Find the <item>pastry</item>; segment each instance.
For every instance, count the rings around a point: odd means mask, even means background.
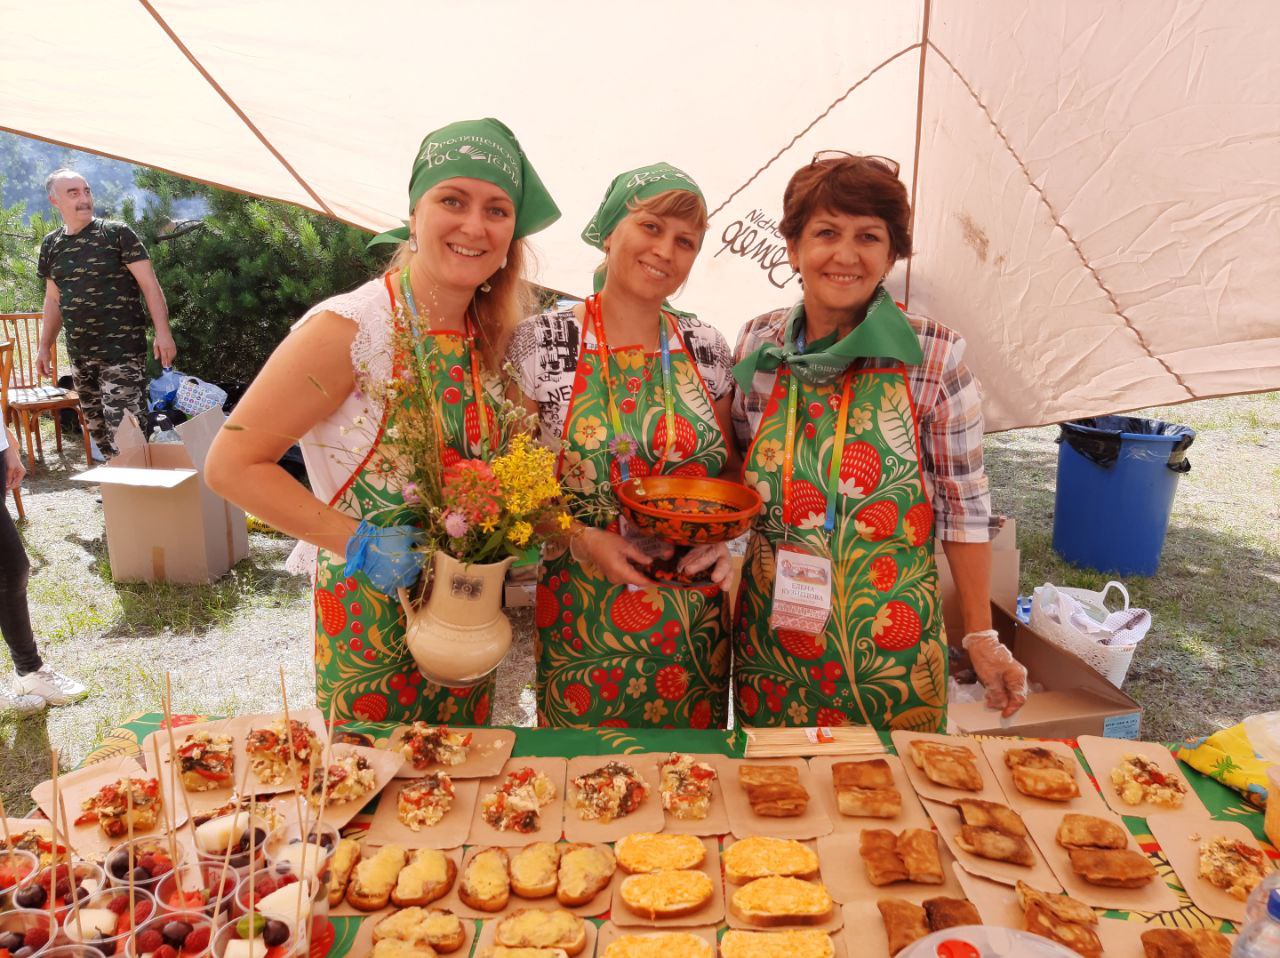
[[[434,765],[454,766],[462,763],[466,758],[473,740],[473,733],[456,731],[443,726],[434,726],[418,720],[406,728],[399,747],[400,753],[415,770],[423,771]]]
[[[317,735],[306,723],[296,720],[290,722],[290,733],[286,732],[285,720],[281,718],[264,727],[251,730],[247,735],[245,747],[252,772],[264,786],[281,784],[321,761],[321,747]]]
[[[1075,763],[1042,746],[1008,749],[1004,755],[1005,764],[1010,770],[1015,787],[1023,794],[1032,797],[1053,801],[1065,802],[1081,795],[1075,776]]]
[[[1183,803],[1187,789],[1179,778],[1162,770],[1158,764],[1140,755],[1127,753],[1120,764],[1113,769],[1110,778],[1119,796],[1127,805],[1138,805],[1148,803],[1167,808],[1179,808]]]
[[[935,833],[927,829],[907,829],[898,834],[886,829],[863,829],[860,836],[860,853],[868,881],[873,885],[882,886],[904,881],[911,881],[926,884],[941,884],[945,881]]]
[[[882,899],[876,902],[884,923],[890,955],[894,956],[913,943],[931,933],[924,907],[899,899]]]
[[[498,786],[482,799],[482,815],[485,822],[497,830],[504,831],[510,830],[528,834],[537,831],[541,824],[540,810],[555,800],[557,792],[555,784],[543,773],[526,766],[509,772]]]
[[[895,786],[891,768],[885,759],[871,759],[863,761],[833,763],[832,774],[838,809],[842,815],[863,817],[894,818],[900,814],[902,806],[901,794]]]
[[[908,828],[899,833],[897,844],[897,852],[903,861],[909,874],[911,881],[926,884],[943,884],[945,879],[940,858],[937,835],[930,829]]]
[[[1098,918],[1090,907],[1066,895],[1050,895],[1019,881],[1016,886],[1019,903],[1023,907],[1026,930],[1059,943],[1085,958],[1102,958],[1102,945],[1096,931]]]
[[[935,897],[924,901],[923,906],[927,915],[930,931],[934,932],[964,925],[979,925],[983,923],[977,909],[966,899],[958,899],[947,897]]]
[[[1027,837],[1027,830],[1020,816],[1007,806],[992,802],[974,799],[961,799],[956,804],[964,823],[975,827],[990,828],[1013,837]]]
[[[663,808],[671,813],[674,818],[682,820],[703,820],[707,816],[712,798],[713,784],[717,776],[715,768],[708,763],[694,760],[691,755],[675,753],[662,763],[659,770],[661,796]]]
[[[631,874],[671,869],[690,869],[700,867],[705,859],[706,850],[702,840],[695,836],[666,833],[634,833],[617,840],[614,848],[619,867]]]
[[[800,782],[798,770],[794,766],[784,765],[758,766],[745,764],[738,767],[739,781],[745,791],[753,812],[764,817],[795,817],[803,814],[807,807],[809,795]]]
[[[573,806],[581,820],[608,823],[630,814],[637,809],[648,795],[648,786],[637,774],[631,765],[624,762],[610,761],[599,768],[574,778],[573,783],[575,794]]]
[[[1157,928],[1142,932],[1141,939],[1145,958],[1229,958],[1232,948],[1230,939],[1215,929],[1189,929]]]
[[[911,759],[931,781],[941,786],[976,792],[981,791],[983,787],[982,777],[977,767],[975,754],[968,747],[951,745],[920,739],[910,741]]]
[[[78,827],[96,822],[108,837],[119,838],[126,836],[130,831],[143,832],[155,828],[159,821],[162,803],[158,779],[151,778],[126,778],[102,786],[94,795],[82,800],[81,815],[74,821]]]
[[[1200,846],[1198,875],[1239,900],[1246,900],[1249,894],[1265,877],[1269,869],[1264,853],[1253,845],[1237,840],[1219,836]]]
[[[817,878],[819,870],[819,862],[816,851],[796,840],[762,836],[751,836],[727,845],[722,854],[722,859],[726,880],[731,884],[740,885],[755,879],[772,875],[780,875],[808,879]]]
[[[720,944],[722,958],[833,958],[834,948],[830,935],[822,931],[810,929],[792,929],[767,932],[730,929],[725,932]]]
[[[438,824],[451,807],[455,796],[455,787],[447,774],[436,772],[412,781],[401,788],[397,801],[397,819],[414,832]]]
[[[804,924],[820,924],[829,918],[834,908],[834,903],[827,889],[820,883],[790,877],[768,876],[750,882],[734,890],[730,897],[730,911],[742,921],[761,926]]]
[[[671,870],[631,875],[621,881],[618,894],[626,908],[634,914],[649,919],[683,916],[697,911],[710,900],[714,892],[712,879],[700,870]]]
[[[190,792],[202,792],[233,785],[234,753],[232,736],[226,734],[214,735],[205,731],[196,731],[187,736],[177,751],[179,772],[184,788]]]
[[[1112,821],[1094,816],[1070,813],[1063,817],[1056,834],[1057,843],[1066,848],[1124,849],[1128,846],[1128,834],[1121,826]]]
[[[1071,848],[1069,852],[1071,865],[1076,874],[1089,883],[1108,887],[1127,888],[1140,888],[1150,883],[1156,876],[1155,868],[1142,853],[1129,849]]]
[[[957,846],[970,853],[991,860],[1031,867],[1035,859],[1026,837],[1026,827],[1017,813],[1001,804],[973,799],[963,799],[956,803],[964,822],[956,839]]]

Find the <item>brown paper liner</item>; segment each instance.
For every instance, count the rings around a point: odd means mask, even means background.
[[[965,897],[951,867],[955,859],[946,844],[939,837],[938,845],[944,878],[943,884],[934,885],[907,881],[876,887],[867,878],[859,851],[860,833],[843,833],[824,837],[816,840],[821,862],[832,864],[823,871],[824,880],[833,898],[841,905],[887,897],[900,898],[918,904],[931,897]],[[902,829],[889,826],[882,826],[899,833]]]
[[[773,758],[746,760],[717,756],[714,761],[723,789],[731,832],[740,839],[754,835],[765,835],[802,840],[815,838],[832,832],[833,824],[826,812],[816,801],[815,796],[819,787],[809,769],[808,763],[802,758]],[[809,794],[809,801],[803,815],[788,818],[760,816],[753,811],[738,777],[738,768],[743,765],[764,766],[789,766],[798,769],[800,783]]]
[[[997,783],[995,777],[977,740],[966,736],[953,736],[929,733],[893,731],[890,736],[906,773],[920,798],[948,804],[964,798],[974,798],[1005,804],[1004,794]],[[967,748],[974,756],[974,762],[983,782],[982,790],[975,792],[940,785],[930,780],[922,769],[918,768],[912,758],[910,743],[917,740],[936,742],[947,745]]]
[[[993,738],[984,740],[980,743],[997,781],[1005,796],[1005,803],[1020,813],[1026,810],[1049,809],[1086,814],[1096,814],[1106,809],[1106,804],[1079,762],[1074,750],[1063,743],[1046,740],[1030,740]],[[1076,783],[1082,794],[1068,801],[1060,802],[1025,795],[1016,788],[1011,771],[1005,763],[1004,756],[1011,748],[1042,747],[1067,760],[1074,769]]]
[[[1241,823],[1216,820],[1185,810],[1181,812],[1148,816],[1148,828],[1166,856],[1180,883],[1195,905],[1207,914],[1237,923],[1243,921],[1246,903],[1233,897],[1204,878],[1199,877],[1199,847],[1218,837],[1237,839],[1255,848],[1260,847],[1249,828]]]
[[[526,757],[507,760],[499,774],[480,780],[479,792],[466,844],[505,847],[521,846],[540,841],[556,842],[561,838],[565,807],[566,759],[558,757]],[[498,831],[483,820],[483,799],[504,781],[508,773],[526,766],[542,772],[550,778],[556,787],[556,797],[539,812],[540,827],[527,835],[514,831]]]
[[[486,778],[497,774],[509,758],[516,739],[514,731],[507,729],[477,727],[464,729],[456,726],[449,726],[452,730],[469,731],[474,738],[464,761],[456,765],[433,765],[424,770],[415,769],[406,759],[397,773],[396,778],[419,778],[434,772],[444,772],[454,779]],[[375,740],[375,747],[398,753],[398,747],[408,726],[400,725],[393,730],[390,735]]]
[[[810,770],[816,784],[816,794],[811,798],[817,801],[831,819],[834,833],[857,834],[864,828],[885,827],[899,830],[912,827],[931,827],[932,823],[916,795],[914,787],[904,768],[904,763],[897,755],[887,754],[872,756],[820,756],[809,759]],[[839,811],[832,775],[832,765],[844,761],[864,761],[877,758],[885,760],[891,769],[895,786],[901,795],[902,810],[896,818],[891,819],[860,816],[846,816]]]
[[[1143,817],[1180,811],[1191,811],[1208,818],[1209,812],[1187,779],[1177,761],[1166,747],[1157,743],[1083,735],[1078,738],[1079,745],[1096,779],[1103,798],[1112,811],[1123,816]],[[1182,806],[1177,810],[1149,803],[1130,805],[1121,799],[1111,779],[1111,772],[1122,761],[1125,754],[1138,754],[1157,764],[1162,771],[1181,780],[1186,789]]]
[[[639,832],[657,832],[663,829],[664,817],[659,790],[656,755],[637,754],[614,756],[576,756],[568,761],[566,776],[566,796],[564,818],[564,835],[568,841],[594,843],[613,842],[628,834]],[[573,783],[575,778],[600,768],[611,760],[629,765],[648,786],[648,794],[632,813],[607,823],[582,819],[576,806],[577,788]]]
[[[398,800],[400,791],[416,779],[394,779],[380,794],[378,804],[364,839],[366,844],[377,846],[394,843],[408,847],[446,849],[463,845],[468,835],[479,792],[479,782],[475,780],[458,780],[453,782],[455,793],[452,805],[439,822],[432,826],[424,827],[415,832],[400,820],[398,814]]]
[[[622,901],[620,887],[622,882],[627,876],[620,871],[614,876],[612,904],[610,915],[612,921],[620,927],[630,929],[638,927],[646,928],[683,928],[717,924],[725,919],[726,905],[718,846],[716,839],[703,837],[703,842],[707,851],[700,870],[710,877],[712,884],[712,896],[701,908],[689,915],[669,918],[652,919],[632,913]]]
[[[1020,879],[1046,892],[1060,892],[1062,888],[1031,835],[1027,840],[1035,861],[1031,867],[990,860],[970,853],[959,847],[956,841],[962,822],[959,810],[951,806],[925,799],[924,805],[934,822],[940,835],[960,865],[973,874],[1012,886]]]

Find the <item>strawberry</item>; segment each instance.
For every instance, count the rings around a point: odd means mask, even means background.
[[[558,602],[552,590],[545,585],[537,584],[535,595],[535,622],[537,627],[541,629],[551,627],[556,621],[559,610]]]
[[[821,726],[840,726],[850,724],[849,717],[843,710],[827,707],[822,707],[818,709],[816,719],[817,724]]]
[[[153,952],[165,943],[162,934],[157,929],[149,929],[139,933],[134,940],[134,947],[136,951],[140,953]]]
[[[711,716],[711,704],[709,700],[702,698],[691,709],[689,722],[691,728],[698,729],[705,729],[709,727]]]
[[[321,618],[321,625],[325,633],[331,636],[335,636],[343,630],[347,623],[347,613],[339,598],[330,591],[320,589],[315,591],[315,607]]]
[[[903,521],[904,531],[911,546],[921,546],[930,538],[933,528],[934,514],[928,503],[920,502],[908,508]]]
[[[804,480],[797,480],[792,483],[791,496],[791,518],[793,525],[799,528],[810,529],[820,527],[825,523],[826,501],[824,495],[812,484]]]
[[[626,590],[620,593],[611,605],[610,614],[613,624],[622,631],[635,633],[647,630],[654,626],[661,616],[663,604],[655,590]]]
[[[168,943],[164,943],[154,951],[152,958],[178,958],[178,950]]]
[[[123,915],[128,909],[128,904],[129,900],[127,895],[121,895],[112,898],[108,904],[108,909],[118,915]]]
[[[370,692],[358,697],[352,704],[352,711],[356,718],[368,721],[383,721],[388,714],[389,706],[386,697],[378,693]]]
[[[208,946],[211,934],[211,927],[208,925],[203,925],[193,929],[191,933],[187,938],[183,945],[184,950],[190,953],[198,953],[204,950]]]
[[[839,485],[840,492],[847,496],[867,497],[879,486],[882,475],[882,467],[879,453],[871,444],[864,442],[854,442],[846,445],[843,451],[840,468]]]
[[[591,701],[591,693],[585,684],[575,682],[569,685],[564,691],[563,696],[574,714],[580,717],[584,716],[589,709]]]
[[[682,416],[673,415],[675,437],[668,460],[684,460],[692,454],[696,446],[696,435],[692,424]],[[666,449],[667,437],[666,414],[658,416],[653,435],[652,446],[655,457],[661,457]]]
[[[889,500],[882,500],[866,506],[855,515],[855,527],[860,535],[869,541],[876,542],[887,538],[893,534],[898,525],[899,513],[897,505]]]
[[[657,672],[654,679],[655,687],[659,694],[671,701],[679,700],[688,689],[688,673],[682,665],[673,664],[664,667]]]
[[[759,696],[755,689],[749,686],[740,685],[737,692],[738,704],[742,712],[748,717],[753,717],[757,712],[759,708]]]
[[[786,651],[799,660],[806,661],[819,658],[825,652],[825,645],[820,636],[811,635],[797,630],[787,629],[777,629],[776,634],[779,642]]]
[[[919,643],[922,631],[922,625],[919,616],[914,609],[900,601],[890,601],[878,612],[872,627],[872,634],[876,645],[886,651],[900,651],[912,648]]]
[[[885,592],[889,591],[897,580],[899,571],[895,560],[889,556],[879,556],[871,563],[870,572],[870,577],[872,584],[878,591]]]
[[[37,951],[45,945],[49,940],[49,932],[43,927],[37,926],[33,926],[25,933],[24,940],[24,946]]]

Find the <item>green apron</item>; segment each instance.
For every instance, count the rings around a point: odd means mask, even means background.
[[[536,595],[538,724],[563,727],[723,727],[727,717],[727,685],[729,665],[728,605],[719,587],[660,587],[638,590],[610,583],[596,568],[578,564],[566,549],[546,547]],[[623,431],[637,441],[638,451],[627,463],[631,477],[653,474],[717,476],[727,460],[727,445],[710,396],[696,366],[682,346],[670,348],[675,440],[668,445],[660,355],[633,346],[602,351],[595,344],[588,348],[584,331],[563,437],[559,468],[563,488],[575,499],[599,497],[602,483],[618,483],[622,472],[608,446],[614,437],[608,407],[608,391],[601,368],[602,356],[608,355]],[[659,462],[670,444],[672,461]]]
[[[490,715],[494,683],[493,677],[472,688],[448,689],[424,680],[404,642],[405,618],[397,598],[373,589],[362,571],[346,577],[344,556],[321,548],[318,554],[314,588],[316,705],[327,715],[332,701],[335,718],[408,723],[417,720],[465,725],[486,725]],[[432,331],[435,359],[431,364],[448,445],[442,454],[446,465],[480,453],[480,407],[476,405],[468,336],[458,331]],[[411,523],[400,488],[401,479],[392,456],[381,453],[381,439],[394,425],[399,408],[387,402],[376,436],[358,469],[328,503],[346,514],[382,526]],[[405,321],[387,274],[387,290],[397,325]]]
[[[783,468],[790,373],[782,367],[745,462],[745,482],[761,493],[765,506],[749,539],[734,632],[735,710],[744,726],[865,724],[878,728],[943,731],[946,712],[947,661],[934,558],[933,513],[921,480],[917,421],[904,366],[853,372],[834,528],[825,532],[828,479],[843,381],[815,387],[800,383],[791,498],[792,526],[788,541],[832,561],[832,612],[820,636],[770,626],[777,546],[784,540]]]

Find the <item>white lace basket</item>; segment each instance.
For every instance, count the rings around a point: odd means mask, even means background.
[[[212,408],[222,408],[227,401],[227,393],[219,387],[192,376],[184,377],[179,385],[173,406],[190,417],[194,417]]]
[[[1151,626],[1151,615],[1146,609],[1130,608],[1130,597],[1122,583],[1110,580],[1101,592],[1086,589],[1060,588],[1048,583],[1034,590],[1030,621],[1033,630],[1086,662],[1117,688],[1121,687],[1133,660],[1134,652]],[[1113,589],[1118,590],[1124,601],[1123,609],[1112,611],[1106,607],[1106,596]]]

